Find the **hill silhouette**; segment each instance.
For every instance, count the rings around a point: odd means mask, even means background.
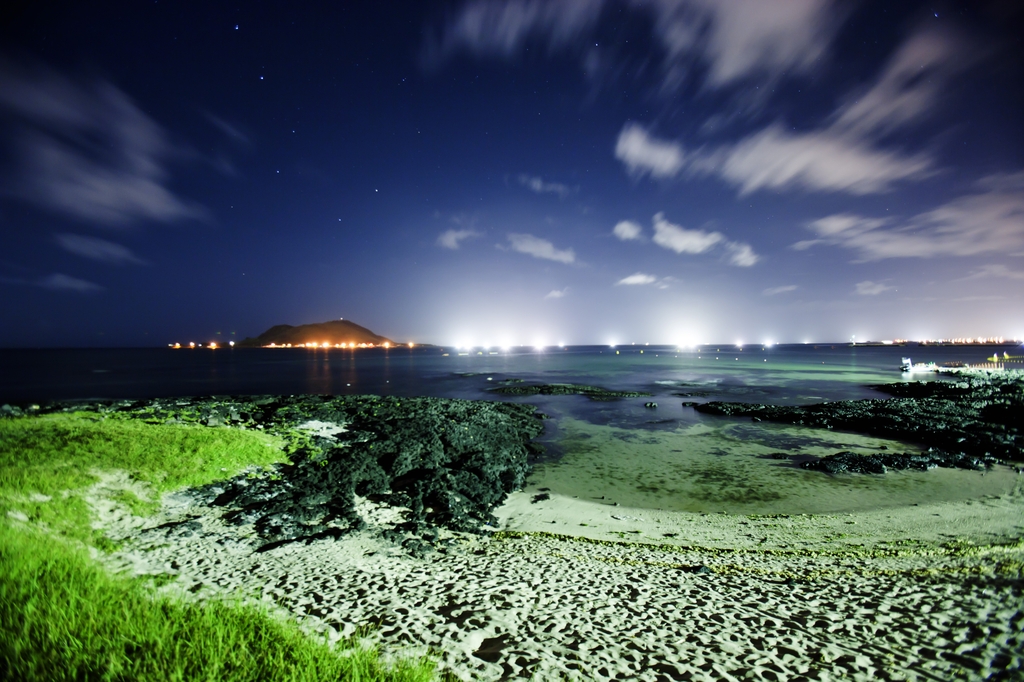
[[[239,342],[236,346],[247,347],[281,346],[290,344],[294,346],[315,344],[320,345],[326,343],[332,347],[340,344],[371,345],[397,345],[392,340],[377,334],[366,328],[344,319],[294,326],[285,324],[275,325],[256,337],[249,337]]]

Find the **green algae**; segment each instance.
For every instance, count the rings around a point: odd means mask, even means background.
[[[749,515],[844,512],[977,498],[1011,492],[1020,481],[1011,468],[1000,466],[986,472],[943,469],[928,471],[904,471],[884,476],[829,476],[799,468],[797,462],[832,454],[841,450],[869,454],[884,451],[916,451],[914,446],[888,439],[798,426],[743,422],[714,418],[672,429],[645,430],[598,425],[566,417],[561,419],[559,449],[565,453],[559,461],[538,463],[529,479],[530,488],[544,487],[564,496],[612,501],[628,507],[691,512],[726,512]]]

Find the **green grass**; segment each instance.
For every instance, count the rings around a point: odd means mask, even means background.
[[[108,419],[90,412],[15,419],[0,419],[0,515],[12,510],[27,516],[31,521],[45,523],[53,532],[92,543],[99,539],[90,526],[90,512],[80,493],[98,480],[93,470],[124,470],[133,480],[149,484],[153,493],[200,485],[231,476],[250,465],[264,466],[285,460],[281,440],[255,431],[180,425],[156,425],[120,419]],[[152,512],[157,506],[128,491],[120,491],[116,499],[137,514]],[[33,501],[33,494],[52,498],[47,501]]]
[[[295,624],[278,619],[257,606],[210,601],[197,603],[157,596],[151,588],[136,580],[109,574],[85,555],[84,549],[37,531],[1,524],[0,533],[0,679],[53,681],[62,680],[204,680],[232,682],[274,680],[353,680],[424,681],[433,679],[433,666],[426,661],[411,661],[388,668],[383,666],[376,651],[352,647],[343,657],[325,643],[301,631]]]
[[[266,466],[286,459],[281,440],[260,433],[235,429],[142,423],[82,413],[0,420],[0,679],[37,680],[367,680],[422,681],[434,679],[434,666],[426,660],[408,661],[389,668],[382,665],[376,651],[348,647],[343,655],[289,621],[281,620],[258,606],[214,601],[194,602],[159,596],[150,582],[110,574],[88,556],[89,547],[109,547],[100,532],[91,528],[92,512],[81,493],[98,480],[98,472],[119,470],[150,487],[153,499],[145,500],[129,490],[117,490],[109,497],[139,516],[154,512],[158,493],[226,478],[251,465]],[[12,518],[28,517],[28,524]]]

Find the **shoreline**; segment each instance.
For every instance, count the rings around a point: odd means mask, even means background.
[[[288,441],[294,463],[256,470],[208,486],[165,494],[156,513],[143,519],[113,500],[128,485],[140,500],[147,493],[126,476],[109,475],[90,488],[88,499],[99,526],[121,549],[93,555],[113,571],[150,578],[160,591],[189,601],[249,596],[334,643],[355,635],[392,661],[432,654],[445,672],[467,681],[523,676],[539,679],[775,679],[934,680],[960,676],[975,679],[1024,668],[1024,476],[1001,495],[846,512],[753,514],[658,510],[559,495],[521,476],[538,425],[529,406],[444,399],[281,397],[121,402],[95,408],[108,417],[222,428],[228,425],[279,434]],[[459,456],[430,455],[440,485],[460,470],[465,453],[481,451],[478,437],[506,448],[494,462],[479,460],[490,479],[482,488],[461,484],[479,506],[458,518],[439,506],[439,494],[408,486],[416,480],[391,467],[402,457],[423,457],[423,429],[441,424]],[[383,495],[381,476],[342,478],[343,514],[327,515],[300,508],[311,494],[316,504],[339,505],[302,486],[314,471],[344,472],[351,461],[383,465],[402,496]],[[473,433],[452,427],[460,413],[476,420]],[[492,418],[508,427],[498,435],[490,424]]]

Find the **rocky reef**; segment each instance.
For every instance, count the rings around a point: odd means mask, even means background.
[[[853,431],[918,443],[929,447],[928,462],[938,466],[953,466],[971,468],[1001,459],[1024,461],[1024,440],[1020,431],[1024,423],[1024,372],[989,373],[964,371],[948,381],[911,382],[880,385],[873,388],[895,397],[884,399],[842,401],[794,407],[722,402],[684,403],[705,414],[752,417],[753,419]],[[921,462],[908,460],[907,467],[888,461],[897,455],[872,456],[879,461],[852,460],[848,453],[838,453],[832,463],[810,463],[809,468],[845,470],[918,467]]]
[[[545,395],[583,395],[593,400],[604,401],[624,398],[647,397],[652,394],[646,392],[628,391],[616,391],[588,385],[562,384],[516,384],[501,386],[489,390],[494,393],[505,395],[520,396]]]
[[[381,532],[416,553],[425,549],[438,537],[438,528],[474,532],[495,521],[491,511],[504,501],[507,494],[522,487],[530,468],[529,456],[541,449],[530,440],[543,431],[540,416],[531,405],[450,399],[367,396],[275,396],[186,398],[88,403],[52,403],[32,412],[96,410],[112,418],[139,419],[156,423],[177,423],[259,429],[285,438],[292,463],[278,465],[267,471],[255,471],[191,491],[200,503],[225,508],[225,520],[253,525],[265,549],[287,542],[342,535],[365,525],[357,509],[356,496],[394,508],[396,520]]]
[[[885,453],[866,455],[848,451],[844,451],[810,461],[801,462],[801,467],[833,474],[847,473],[874,474],[883,474],[890,470],[914,470],[925,471],[938,467],[983,470],[991,467],[1001,460],[991,457],[979,457],[962,453],[932,452],[919,454],[915,453]]]

